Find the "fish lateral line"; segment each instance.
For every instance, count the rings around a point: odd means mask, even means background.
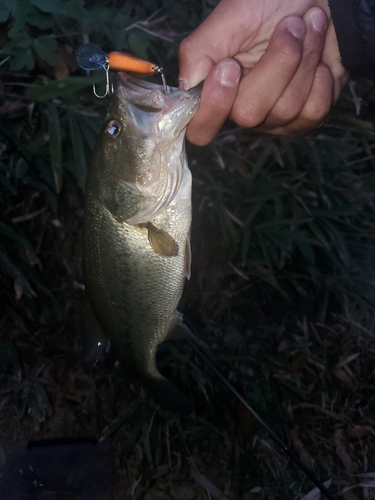
[[[104,69],[106,76],[105,94],[101,95],[97,93],[95,84],[93,84],[93,91],[95,96],[99,98],[103,98],[114,92],[109,80],[109,71],[123,71],[135,75],[141,76],[160,75],[165,95],[170,94],[167,86],[163,67],[124,52],[119,52],[115,51],[107,53],[94,44],[90,43],[86,43],[79,47],[76,53],[77,64],[83,69],[87,71],[92,71],[100,69]]]

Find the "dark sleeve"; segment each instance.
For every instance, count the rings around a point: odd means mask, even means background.
[[[343,65],[349,72],[351,77],[362,77],[375,78],[375,0],[329,0],[329,4],[333,21],[335,28]]]

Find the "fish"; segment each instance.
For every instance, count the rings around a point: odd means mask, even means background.
[[[191,200],[192,177],[188,166],[185,148],[185,129],[199,107],[202,84],[186,91],[168,87],[168,93],[164,92],[163,86],[132,77],[120,71],[117,75],[117,87],[110,100],[98,141],[94,149],[92,161],[88,174],[84,204],[83,245],[83,267],[86,295],[84,314],[84,336],[88,362],[94,364],[106,348],[109,340],[127,378],[141,382],[160,405],[167,409],[184,411],[191,407],[186,397],[169,381],[160,374],[156,365],[156,352],[159,344],[169,338],[180,337],[189,332],[177,307],[182,294],[185,279],[189,278],[191,265],[190,232],[192,215]]]

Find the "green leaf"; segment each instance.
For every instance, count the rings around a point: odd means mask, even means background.
[[[23,247],[27,252],[30,264],[35,264],[40,262],[35,252],[34,248],[28,239],[24,235],[8,226],[4,222],[0,221],[0,235],[4,236],[11,239],[15,241]]]
[[[272,270],[273,266],[271,261],[270,254],[267,247],[267,242],[265,238],[263,237],[262,233],[258,232],[257,235],[258,240],[263,256],[263,258],[266,262],[269,269]]]
[[[21,54],[25,51],[20,49],[27,49],[31,47],[32,43],[32,38],[26,35],[25,36],[19,37],[15,40],[12,40],[5,44],[2,48],[2,53],[6,54],[11,55],[18,53],[18,52]]]
[[[10,70],[13,71],[18,71],[26,67],[26,69],[31,70],[34,68],[34,59],[32,55],[31,49],[28,49],[24,51],[17,51],[17,53],[11,58],[10,63]]]
[[[338,254],[343,263],[347,265],[350,257],[344,241],[344,234],[338,230],[335,226],[326,219],[322,223],[327,233],[330,237],[330,240],[333,247],[335,247]]]
[[[64,14],[72,19],[74,19],[80,22],[81,22],[85,12],[84,5],[84,0],[64,0]]]
[[[296,239],[292,241],[297,247],[303,256],[305,260],[307,265],[315,266],[315,255],[311,244],[306,243],[302,242],[298,239]]]
[[[316,222],[313,221],[308,223],[308,225],[314,236],[320,240],[328,251],[330,249],[330,245],[328,241],[327,242],[327,237],[326,235],[321,228]]]
[[[12,11],[11,1],[7,0],[2,0],[2,2],[0,5],[0,23],[4,23],[8,20],[10,15]]]
[[[251,225],[254,219],[259,212],[262,207],[263,203],[257,203],[257,204],[253,206],[245,221],[244,226],[247,227]]]
[[[46,417],[52,414],[52,409],[50,405],[48,397],[42,385],[36,381],[31,382],[26,380],[22,385],[17,394],[21,412],[25,418],[27,416],[33,420],[35,424],[38,424],[45,420]]]
[[[96,82],[99,78],[74,77],[70,77],[65,79],[56,81],[51,81],[44,85],[41,85],[37,87],[28,87],[26,94],[27,98],[33,101],[44,101],[51,100],[64,95],[73,94],[91,85]]]
[[[55,184],[56,193],[60,192],[62,188],[63,179],[62,164],[62,148],[61,141],[60,120],[58,111],[56,107],[52,104],[47,103],[46,108],[48,121],[49,141],[49,147],[51,162],[51,168],[53,173]]]
[[[311,218],[302,218],[298,219],[297,218],[293,219],[273,220],[262,223],[259,223],[256,227],[256,231],[262,231],[264,232],[269,229],[271,230],[285,226],[290,226],[295,228],[297,226],[311,221]]]
[[[16,379],[18,383],[21,382],[22,376],[22,370],[18,358],[16,350],[10,338],[3,333],[0,337],[0,372],[4,373],[11,372]]]
[[[17,282],[22,286],[26,294],[31,297],[35,297],[36,295],[32,289],[28,280],[27,279],[13,262],[0,250],[0,265],[8,275],[9,275]]]
[[[242,264],[245,264],[247,258],[250,245],[251,232],[248,228],[245,232],[243,240],[241,247],[241,260]]]
[[[34,9],[32,13],[31,12],[27,19],[27,23],[31,25],[39,28],[43,30],[53,29],[55,22],[54,18],[49,14],[44,13],[35,9]]]
[[[81,130],[81,128],[79,127],[77,118],[74,113],[70,111],[69,114],[70,131],[73,148],[75,166],[72,170],[76,178],[78,183],[81,187],[85,187],[87,172],[87,162],[86,157]]]
[[[41,58],[45,61],[52,66],[56,66],[58,63],[56,56],[56,50],[58,46],[56,41],[49,37],[39,37],[34,40],[33,45],[36,51]]]
[[[30,0],[33,5],[34,5],[43,12],[48,13],[55,14],[59,14],[63,12],[62,3],[60,0]]]
[[[101,433],[100,440],[101,441],[108,437],[120,428],[134,413],[140,409],[142,402],[141,400],[136,400],[129,404],[123,404],[120,409],[115,419],[110,422],[107,427],[105,427]]]
[[[97,141],[100,131],[102,124],[103,119],[101,116],[97,117],[88,116],[84,114],[77,115],[78,122],[85,140],[88,145],[90,150],[92,151]]]
[[[161,465],[156,468],[156,472],[153,474],[151,478],[154,479],[155,479],[164,475],[168,473],[170,469],[170,468],[168,464],[163,464],[165,465]]]
[[[139,57],[144,59],[148,59],[148,48],[150,44],[150,40],[145,37],[143,33],[138,30],[136,31],[138,32],[129,34],[128,42],[130,49],[131,53],[135,54]]]
[[[32,12],[33,8],[31,4],[27,1],[18,0],[20,1],[14,1],[14,5],[12,9],[12,15],[13,21],[10,29],[7,34],[8,38],[13,39],[19,39],[27,34],[26,26],[28,15]]]
[[[213,497],[214,498],[220,500],[228,500],[228,497],[222,493],[220,489],[215,485],[204,475],[199,473],[198,470],[192,470],[191,473],[192,478],[205,490],[209,492]]]
[[[11,195],[15,195],[17,194],[17,190],[13,185],[8,179],[1,171],[0,173],[0,183],[9,191]]]
[[[265,149],[259,157],[253,166],[252,170],[248,178],[248,183],[251,184],[255,179],[258,175],[260,171],[264,166],[267,160],[271,154],[272,153],[271,149]]]

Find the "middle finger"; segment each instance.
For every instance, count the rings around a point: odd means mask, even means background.
[[[294,76],[260,128],[266,131],[278,127],[284,126],[294,121],[300,114],[306,102],[313,84],[318,64],[320,63],[325,42],[325,37],[327,26],[327,17],[323,10],[315,8],[309,10],[303,18],[307,26],[307,30],[304,42],[303,53],[301,63]]]
[[[304,21],[295,15],[285,18],[278,24],[265,52],[249,73],[244,76],[240,83],[230,117],[239,125],[245,127],[256,127],[264,121],[287,87],[298,69],[302,58],[303,44],[306,28]]]

